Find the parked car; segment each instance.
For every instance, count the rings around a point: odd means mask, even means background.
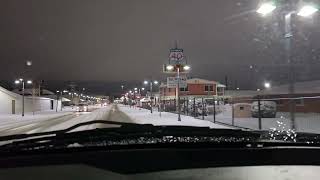
[[[76,111],[79,112],[88,112],[88,104],[83,103],[79,103],[76,107]]]
[[[276,116],[276,102],[272,101],[260,101],[260,105],[261,117],[264,118],[275,118]],[[251,109],[252,117],[257,118],[259,117],[259,112],[258,101],[254,101],[251,106]]]

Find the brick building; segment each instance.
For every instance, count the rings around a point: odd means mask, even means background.
[[[180,88],[180,96],[182,99],[185,98],[211,98],[214,96],[218,97],[220,96],[224,96],[225,89],[225,85],[219,83],[215,81],[213,81],[202,79],[197,78],[193,78],[191,79],[187,79],[187,87],[185,88]],[[176,88],[168,88],[165,84],[161,84],[159,88],[161,99],[162,100],[174,100],[176,97]]]
[[[276,99],[274,100],[277,104],[277,110],[280,111],[285,112],[289,112],[289,102],[289,98],[293,98],[295,100],[296,106],[295,111],[297,112],[301,112],[305,113],[314,112],[319,113],[320,111],[320,80],[315,80],[317,81],[311,81],[299,82],[295,83],[295,91],[294,95],[290,95],[288,92],[288,84],[272,87],[269,89],[263,90],[260,95],[262,98],[269,99]]]
[[[294,99],[296,104],[295,108],[295,112],[308,113],[320,113],[320,80],[315,80],[317,81],[313,81],[299,82],[295,83],[295,92],[292,96],[288,92],[288,84],[281,85],[272,87],[268,89],[257,91],[239,90],[225,91],[224,99],[228,102],[239,103],[251,103],[259,98],[264,100],[273,101],[277,103],[277,111],[282,112],[290,112],[290,99]]]

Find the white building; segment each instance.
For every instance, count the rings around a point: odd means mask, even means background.
[[[5,114],[20,114],[22,111],[22,96],[13,92],[9,91],[6,89],[2,87],[0,87],[0,113]],[[61,102],[60,100],[58,101],[54,99],[42,97],[39,97],[25,96],[25,112],[32,112],[41,111],[52,110],[56,110],[56,106],[59,111],[61,108]]]

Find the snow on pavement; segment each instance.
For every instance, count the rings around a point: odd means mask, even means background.
[[[70,109],[56,112],[55,110],[49,111],[36,112],[33,116],[33,113],[26,113],[25,116],[21,116],[21,114],[0,114],[0,129],[15,126],[26,125],[26,124],[39,122],[51,119],[69,115],[73,113]]]
[[[89,113],[76,117],[64,122],[46,129],[46,131],[50,131],[61,130],[65,129],[80,123],[96,120],[106,120],[107,117],[112,106],[110,104],[109,106],[98,109],[90,113]],[[97,125],[96,124],[92,124],[94,125],[91,125],[79,127],[73,130],[74,131],[78,131],[91,129],[95,129]],[[37,131],[36,129],[34,130],[29,132],[29,133],[33,133]]]
[[[161,118],[158,111],[154,111],[151,115],[150,110],[148,110],[135,107],[130,108],[129,106],[122,105],[118,105],[120,111],[124,112],[127,115],[133,120],[133,122],[140,124],[144,124],[163,125],[167,125],[188,126],[194,126],[203,127],[218,128],[229,129],[231,128],[226,126],[215,124],[209,121],[196,119],[192,117],[183,115],[181,115],[181,121],[177,120],[178,115],[173,113],[165,112],[161,112]]]

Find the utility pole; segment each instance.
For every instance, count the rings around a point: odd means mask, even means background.
[[[25,104],[24,102],[25,98],[25,87],[24,80],[22,80],[22,93],[23,97],[22,98],[22,116],[24,116]]]
[[[285,44],[286,58],[289,65],[289,69],[288,73],[289,83],[288,89],[291,100],[290,98],[289,102],[290,116],[291,124],[291,128],[293,129],[297,128],[295,126],[295,100],[293,99],[294,91],[294,85],[295,81],[294,72],[294,66],[291,57],[291,39],[293,35],[292,32],[291,27],[291,23],[292,15],[294,12],[293,11],[288,13],[285,16]]]
[[[176,90],[177,94],[177,99],[178,113],[178,121],[181,121],[181,114],[180,99],[180,67],[178,67],[177,70],[177,76],[178,80],[177,87],[177,92]]]

